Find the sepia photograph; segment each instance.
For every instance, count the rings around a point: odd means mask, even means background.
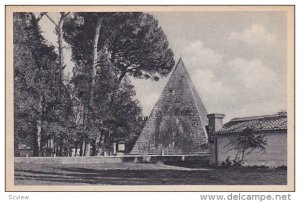
[[[6,190],[11,191],[208,191],[216,190],[231,191],[293,191],[295,174],[294,93],[294,6],[6,6]]]

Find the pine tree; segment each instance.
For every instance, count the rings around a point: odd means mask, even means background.
[[[72,81],[74,85],[74,92],[80,103],[82,111],[81,128],[84,129],[80,133],[82,141],[82,155],[88,155],[89,151],[89,144],[93,136],[98,136],[103,137],[104,132],[111,137],[112,130],[106,124],[110,125],[113,121],[110,119],[116,119],[115,108],[117,102],[121,107],[123,103],[119,103],[120,93],[129,82],[126,78],[126,75],[138,78],[151,78],[158,81],[158,76],[166,76],[171,70],[174,64],[172,51],[169,49],[166,37],[160,28],[156,19],[152,15],[141,13],[73,13],[74,17],[66,19],[64,25],[64,38],[72,46],[72,58],[75,64]],[[105,99],[97,100],[97,96],[102,95]],[[101,130],[97,129],[99,125],[103,128]],[[136,102],[134,102],[137,109],[139,108]],[[132,101],[132,96],[127,101]],[[127,88],[129,93],[132,89]],[[137,110],[135,116],[139,115]]]

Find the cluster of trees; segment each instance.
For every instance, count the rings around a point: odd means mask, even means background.
[[[58,21],[46,13],[14,13],[13,37],[14,53],[14,130],[15,156],[20,155],[21,145],[25,145],[31,151],[33,156],[68,156],[72,149],[79,152],[81,156],[98,155],[112,151],[112,143],[122,139],[129,143],[126,148],[128,152],[140,131],[143,123],[136,117],[141,116],[142,109],[135,95],[134,87],[130,81],[130,77],[141,79],[151,79],[156,81],[161,77],[168,75],[174,65],[173,53],[169,46],[167,39],[155,18],[150,14],[138,12],[130,13],[72,13],[60,12]],[[42,18],[45,18],[55,25],[55,32],[57,36],[57,43],[54,47],[48,43],[42,35],[39,23]],[[64,70],[66,66],[64,56],[64,43],[68,44],[72,49],[73,77],[67,81],[64,76]]]

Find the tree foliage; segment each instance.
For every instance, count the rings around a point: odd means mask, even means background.
[[[42,35],[34,14],[30,13],[14,13],[14,76],[14,110],[15,132],[15,146],[18,147],[18,144],[23,142],[29,144],[33,149],[33,156],[46,155],[42,148],[45,144],[45,137],[54,134],[66,134],[67,125],[71,119],[70,118],[72,107],[67,89],[60,81],[56,59],[57,55],[54,51],[54,47],[48,45]]]
[[[133,86],[128,78],[150,79],[157,80],[170,72],[174,64],[173,53],[170,48],[166,37],[155,18],[150,14],[136,12],[132,13],[61,13],[61,18],[56,22],[46,13],[41,13],[36,16],[32,13],[14,13],[14,81],[15,151],[17,156],[18,146],[22,143],[30,146],[34,156],[53,155],[59,155],[64,156],[69,154],[72,148],[80,149],[81,155],[85,155],[89,144],[93,146],[93,156],[105,151],[110,152],[112,148],[112,143],[122,139],[131,143],[140,132],[142,125],[139,119],[142,111]],[[48,44],[43,37],[38,23],[45,15],[56,27],[54,31],[58,37],[58,54],[53,46]],[[63,39],[70,45],[72,51],[73,73],[70,83],[64,83],[62,73],[64,67]]]
[[[251,129],[245,128],[242,133],[238,136],[237,140],[238,142],[236,147],[237,151],[236,157],[241,156],[240,161],[242,163],[244,163],[245,157],[251,153],[252,151],[256,149],[260,151],[261,152],[265,152],[266,148],[264,147],[267,145],[267,141],[265,135],[257,134]]]
[[[157,21],[152,15],[139,12],[127,13],[110,13],[104,14],[76,13],[74,18],[69,18],[66,22],[64,27],[65,33],[65,38],[68,43],[77,48],[73,49],[73,54],[76,59],[76,62],[82,65],[88,65],[91,61],[91,48],[93,36],[93,30],[98,15],[103,15],[103,24],[100,39],[98,46],[99,54],[107,56],[108,61],[118,74],[118,80],[121,81],[124,77],[127,74],[136,78],[141,78],[158,80],[160,76],[166,76],[171,70],[174,65],[173,53],[169,46],[167,38]]]
[[[115,137],[122,133],[128,135],[137,124],[136,117],[142,113],[138,103],[134,98],[135,92],[126,76],[127,75],[137,78],[150,78],[158,80],[158,76],[166,76],[174,65],[173,54],[168,46],[168,42],[156,19],[151,15],[143,13],[73,13],[73,16],[66,19],[64,26],[64,38],[72,46],[72,58],[75,64],[72,81],[75,90],[75,94],[79,99],[83,106],[84,115],[83,122],[87,138],[90,138],[99,133],[103,136],[103,133],[110,137],[112,133]],[[95,58],[93,58],[95,49],[95,33],[99,34],[99,39],[97,42],[96,50],[98,54],[97,64],[94,66]],[[101,22],[101,30],[97,33],[97,28]],[[95,80],[95,87],[93,84],[92,80]],[[133,120],[127,118],[134,117]],[[95,76],[92,71],[96,72]],[[102,127],[101,131],[98,126]],[[136,124],[128,124],[131,122]]]

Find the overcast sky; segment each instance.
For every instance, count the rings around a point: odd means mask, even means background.
[[[287,108],[287,97],[286,72],[287,68],[286,31],[286,12],[251,12],[164,12],[152,13],[158,20],[168,39],[175,56],[176,63],[181,56],[190,74],[198,92],[203,101],[208,113],[222,113],[226,114],[225,121],[229,121],[231,118],[257,115],[272,114]],[[137,97],[141,103],[144,115],[149,115],[161,92],[168,78],[156,82],[147,80],[132,80],[137,92]],[[53,27],[47,18],[43,18],[40,24],[45,37],[55,46],[56,38],[53,32]],[[71,53],[66,48],[66,60],[70,59]],[[67,71],[72,71],[73,64],[68,62]],[[55,18],[55,14],[50,14]]]

